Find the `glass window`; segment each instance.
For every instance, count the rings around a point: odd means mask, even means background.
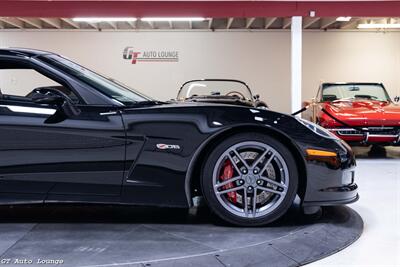
[[[70,98],[72,102],[79,103],[79,100],[72,90],[65,86],[45,76],[32,68],[28,65],[16,65],[12,62],[8,61],[4,61],[0,66],[0,91],[4,100],[27,101],[31,101],[31,96],[35,93],[50,94],[56,94],[60,95],[60,92]]]
[[[222,96],[235,97],[244,100],[248,100],[252,101],[252,95],[250,91],[246,85],[242,83],[237,81],[223,80],[196,80],[185,83],[177,96],[178,100],[183,100],[195,97],[214,96]]]
[[[117,101],[126,105],[134,104],[139,102],[152,101],[152,99],[112,79],[105,77],[69,60],[59,56],[55,55],[45,55],[38,58],[47,63],[85,83],[109,97]]]
[[[366,100],[389,101],[390,99],[387,94],[385,90],[381,85],[377,84],[340,84],[336,85],[332,85],[324,86],[322,90],[322,102],[329,102],[337,100]]]

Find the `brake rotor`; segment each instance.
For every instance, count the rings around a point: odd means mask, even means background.
[[[222,168],[222,175],[220,176],[220,180],[223,181],[233,177],[233,166],[231,165],[229,160],[227,160],[224,165],[224,168]],[[239,153],[242,158],[250,165],[256,160],[260,152],[250,151],[245,151]],[[234,204],[243,204],[243,191],[233,192],[227,193],[229,201]],[[274,194],[270,192],[263,191],[256,194],[256,203],[262,205],[266,203]],[[276,175],[275,170],[271,162],[266,168],[265,173],[269,179],[276,180]],[[233,187],[233,183],[228,183],[223,189],[228,189]],[[265,183],[268,187],[276,189],[276,186],[269,183]],[[250,202],[252,196],[248,195],[248,202]]]

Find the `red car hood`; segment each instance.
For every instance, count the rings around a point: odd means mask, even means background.
[[[337,118],[351,125],[356,126],[400,126],[400,106],[387,102],[368,100],[362,101],[341,101],[333,103],[324,103],[324,108],[331,114]]]

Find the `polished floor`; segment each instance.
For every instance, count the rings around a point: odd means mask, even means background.
[[[360,214],[364,222],[364,231],[360,238],[350,246],[340,252],[329,257],[308,265],[309,266],[377,266],[400,266],[400,148],[389,147],[384,150],[380,149],[372,151],[367,148],[353,148],[358,158],[357,174],[357,183],[359,184],[360,200],[349,206]]]
[[[64,264],[24,264],[31,266],[63,266],[67,267],[88,266],[128,266],[132,267],[155,266],[222,266],[257,266],[264,267],[297,266],[328,255],[344,247],[336,244],[343,241],[342,237],[356,239],[358,234],[352,235],[351,227],[355,224],[346,224],[341,210],[346,211],[344,207],[324,209],[325,217],[310,219],[301,218],[298,206],[294,204],[288,214],[277,223],[264,228],[252,228],[246,229],[226,226],[217,220],[205,209],[204,213],[188,213],[179,209],[79,206],[55,206],[44,207],[0,207],[0,249],[1,259],[37,259],[64,260]],[[357,241],[339,252],[310,264],[307,266],[400,266],[400,148],[355,148],[358,159],[357,174],[357,182],[359,186],[360,200],[349,206],[360,214],[364,222],[364,232]],[[328,226],[333,222],[344,235],[340,236],[334,228]],[[239,253],[234,248],[245,249],[244,254]],[[7,266],[22,266],[24,263]],[[183,255],[191,255],[191,259]]]
[[[140,267],[148,266],[157,267],[238,267],[249,266],[253,267],[300,266],[331,255],[348,246],[360,237],[363,230],[363,222],[360,216],[350,208],[344,206],[325,208],[319,216],[303,216],[299,207],[295,203],[284,217],[277,222],[264,227],[255,227],[249,228],[229,226],[211,216],[208,209],[199,209],[193,213],[188,213],[184,210],[156,208],[58,205],[45,207],[17,207],[10,209],[4,207],[0,209],[3,217],[0,221],[0,265],[17,266],[24,264],[34,267],[44,266],[43,261],[47,261],[46,266],[87,267],[115,267],[119,266]]]

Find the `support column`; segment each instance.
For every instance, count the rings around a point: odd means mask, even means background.
[[[291,113],[295,112],[302,108],[302,16],[293,16],[291,24]]]

